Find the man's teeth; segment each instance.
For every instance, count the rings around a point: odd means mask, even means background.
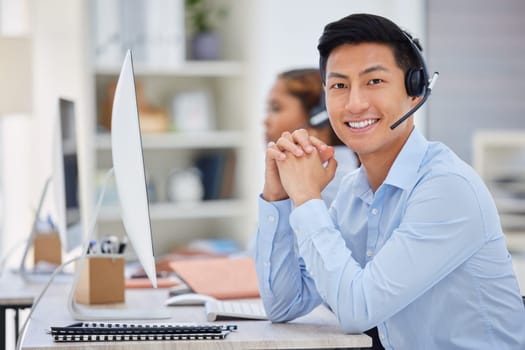
[[[363,128],[375,123],[378,120],[372,119],[367,119],[369,120],[365,120],[356,122],[349,122],[347,123],[350,127],[359,129],[362,128]]]

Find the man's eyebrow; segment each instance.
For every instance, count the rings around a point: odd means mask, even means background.
[[[348,79],[348,76],[344,74],[334,72],[330,72],[327,74],[327,78],[339,78]]]
[[[367,68],[358,74],[361,76],[374,72],[379,71],[383,71],[388,72],[389,70],[385,67],[381,65],[377,65]]]
[[[359,73],[359,77],[373,72],[379,71],[383,71],[388,72],[389,70],[385,67],[381,65],[377,65],[367,68]],[[330,72],[327,74],[327,78],[337,78],[348,79],[349,77],[348,75],[340,73],[334,72]]]

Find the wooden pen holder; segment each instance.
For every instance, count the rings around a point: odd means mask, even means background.
[[[120,303],[125,301],[125,288],[124,265],[124,257],[106,257],[102,256],[87,256],[82,265],[82,269],[75,293],[75,298],[78,303],[83,304],[99,304]]]
[[[57,232],[53,231],[54,232],[37,232],[34,237],[33,246],[33,251],[34,263],[35,267],[39,262],[44,262],[52,264],[59,265],[62,263],[61,243],[59,235]]]

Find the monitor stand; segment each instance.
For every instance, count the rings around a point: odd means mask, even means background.
[[[86,259],[89,243],[93,238],[98,216],[105,193],[108,182],[115,172],[111,168],[106,175],[103,188],[99,196],[96,208],[87,234],[82,245],[82,253],[77,263],[72,286],[68,296],[68,308],[71,315],[74,319],[83,321],[104,320],[142,320],[167,319],[171,317],[170,311],[164,308],[158,309],[142,309],[122,307],[120,303],[114,305],[108,304],[103,305],[103,308],[97,307],[90,307],[86,305],[79,305],[75,300],[75,293],[80,277],[83,265]],[[122,255],[107,254],[107,257],[118,257],[122,258]]]
[[[117,308],[117,306],[111,308],[111,304],[104,305],[104,308],[93,308],[83,305],[78,305],[75,301],[70,298],[68,305],[69,311],[72,317],[77,320],[86,321],[118,320],[147,320],[168,319],[172,317],[167,310],[161,309],[143,309],[135,308],[135,309],[124,307],[126,308]]]
[[[39,201],[38,206],[35,212],[34,219],[32,224],[32,228],[26,244],[20,265],[19,270],[20,274],[25,277],[28,273],[26,266],[26,261],[29,250],[33,243],[36,233],[36,228],[39,218],[42,207],[51,181],[51,176],[46,181],[42,190]]]

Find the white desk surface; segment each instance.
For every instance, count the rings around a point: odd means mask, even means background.
[[[245,321],[235,320],[214,322],[218,324],[238,324],[238,330],[231,333],[223,340],[173,341],[119,342],[59,343],[54,343],[51,337],[47,332],[50,326],[63,326],[78,322],[72,319],[67,309],[66,301],[69,285],[50,286],[50,288],[35,310],[22,343],[22,349],[84,349],[88,348],[107,349],[190,349],[307,349],[365,347],[371,346],[371,340],[366,334],[354,335],[345,334],[337,324],[335,317],[327,308],[321,306],[308,315],[289,323],[275,324],[268,321]],[[164,308],[163,303],[167,296],[167,289],[149,290],[137,290],[126,290],[126,304],[133,308]],[[155,322],[168,323],[207,323],[203,306],[178,306],[169,308],[172,318]],[[128,321],[128,323],[136,323],[140,321]]]
[[[0,305],[14,305],[24,303],[31,303],[33,299],[43,287],[43,283],[34,283],[24,280],[21,276],[10,271],[4,271],[0,279]]]
[[[46,330],[51,326],[64,326],[75,322],[68,313],[66,305],[66,296],[69,290],[69,284],[54,284],[37,307],[22,343],[22,349],[84,349],[88,348],[107,349],[189,349],[276,349],[346,348],[371,346],[371,339],[365,335],[346,335],[339,328],[333,315],[322,306],[309,315],[287,324],[273,324],[267,321],[218,321],[217,324],[237,324],[239,328],[236,332],[229,334],[225,340],[193,341],[123,342],[109,343],[54,343]],[[17,304],[32,299],[42,288],[42,284],[25,282],[18,276],[10,276],[5,272],[0,280],[0,302]],[[127,305],[134,307],[145,305],[161,307],[167,296],[167,289],[158,290],[127,290],[126,295]],[[159,322],[182,323],[186,322],[205,323],[204,307],[170,307],[172,318],[167,320],[159,320]],[[512,254],[522,293],[525,294],[525,254]]]

